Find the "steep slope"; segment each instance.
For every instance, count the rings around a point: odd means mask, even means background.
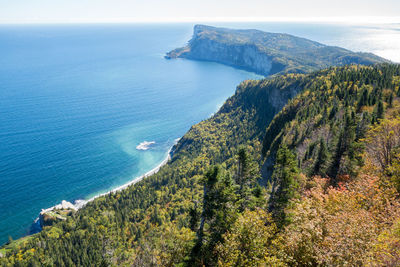
[[[361,148],[355,145],[350,147],[349,143],[354,143],[363,138],[370,124],[376,123],[378,119],[382,119],[385,106],[392,103],[395,96],[399,94],[398,88],[399,70],[398,66],[388,65],[381,65],[377,67],[368,67],[352,66],[340,68],[332,68],[314,73],[312,82],[305,82],[304,87],[308,89],[304,91],[294,100],[290,102],[273,120],[267,129],[263,141],[262,153],[266,159],[264,168],[272,171],[273,159],[279,146],[283,143],[296,152],[302,171],[310,175],[328,175],[333,178],[345,174],[353,174],[357,171],[356,162],[361,163],[358,153]],[[330,157],[324,165],[323,169],[314,168],[322,141],[327,148]]]
[[[224,64],[246,69],[264,75],[270,75],[280,73],[305,73],[332,66],[336,66],[350,64],[359,64],[370,65],[389,61],[370,53],[357,53],[338,47],[328,46],[306,39],[293,36],[288,34],[263,32],[258,30],[236,30],[224,28],[219,28],[203,25],[196,25],[194,28],[194,34],[186,47],[179,48],[167,53],[166,58],[185,58],[197,60],[215,61]]]
[[[6,246],[8,253],[6,258],[0,258],[0,262],[12,265],[17,262],[41,265],[46,263],[58,266],[67,265],[99,266],[103,264],[146,266],[157,262],[162,266],[181,261],[188,253],[195,236],[193,232],[188,229],[189,223],[188,213],[194,202],[200,201],[202,194],[201,180],[204,173],[212,164],[222,164],[228,168],[233,168],[237,165],[235,155],[239,145],[245,145],[253,158],[259,158],[262,138],[266,126],[273,117],[285,104],[289,98],[294,97],[301,88],[291,76],[268,82],[268,87],[261,89],[258,81],[246,81],[239,85],[236,94],[228,99],[219,112],[209,119],[193,126],[176,145],[171,161],[158,172],[123,191],[97,199],[81,209],[65,222],[59,222],[50,227],[45,227],[42,232],[29,238],[20,243]],[[287,81],[285,86],[281,86],[281,81]],[[174,246],[168,245],[167,242],[173,242]]]
[[[103,265],[168,266],[184,262],[198,264],[216,261],[224,266],[272,265],[276,266],[333,265],[342,265],[347,261],[348,265],[365,265],[368,251],[372,251],[372,242],[385,230],[389,230],[398,214],[393,211],[397,204],[391,194],[376,190],[376,184],[364,183],[363,177],[356,179],[356,173],[363,164],[358,155],[363,152],[362,138],[367,135],[367,127],[378,122],[396,103],[400,84],[400,67],[396,65],[381,65],[374,67],[353,66],[328,69],[309,74],[289,74],[259,81],[245,81],[237,88],[236,92],[213,117],[193,126],[175,147],[172,160],[157,173],[122,191],[98,199],[84,207],[66,221],[57,223],[36,235],[5,247],[1,251],[7,255],[0,259],[0,263],[7,266],[19,265],[56,265],[99,266]],[[281,175],[288,173],[283,163],[284,171],[274,170],[275,175],[267,177],[275,189],[269,187],[251,192],[270,201],[269,206],[282,207],[284,203],[271,203],[283,199],[289,201],[282,212],[287,214],[288,221],[279,222],[272,209],[274,223],[270,218],[263,203],[257,201],[250,211],[236,208],[242,199],[235,193],[223,200],[234,214],[229,223],[214,225],[216,218],[212,217],[205,223],[204,232],[205,239],[201,243],[194,261],[193,250],[198,244],[199,223],[204,215],[196,216],[196,211],[212,200],[208,196],[204,202],[204,175],[211,165],[219,164],[234,177],[239,167],[237,153],[239,145],[244,146],[251,158],[262,164],[261,155],[275,163],[275,153],[285,147],[283,155],[291,161],[294,176],[285,184]],[[328,148],[326,164],[316,168],[321,149],[321,137]],[[319,180],[313,181],[312,175],[327,172],[331,169],[339,171],[324,183]],[[354,191],[341,188],[328,190],[330,184],[342,186],[341,182],[351,180],[362,182],[347,185]],[[358,223],[369,226],[374,232],[357,231]],[[217,211],[209,214],[218,214],[221,202],[219,198],[211,207]],[[309,225],[322,230],[310,237]],[[215,236],[220,239],[217,244],[210,244],[210,239]],[[333,219],[338,215],[345,223],[341,224]],[[345,241],[338,239],[347,228]],[[209,254],[202,254],[202,247],[208,248]],[[348,218],[352,210],[358,216]],[[232,185],[233,191],[239,190],[237,185]],[[280,226],[280,233],[276,229],[275,224]],[[283,193],[287,193],[286,198],[280,197]],[[314,215],[317,211],[322,220]],[[243,245],[240,240],[249,240]],[[253,234],[250,239],[245,233]],[[322,255],[330,255],[326,260]],[[344,255],[336,254],[335,249]],[[343,243],[348,247],[339,247]],[[210,254],[214,259],[208,259]],[[369,200],[376,199],[376,203]]]

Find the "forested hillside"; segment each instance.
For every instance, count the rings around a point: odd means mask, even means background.
[[[185,47],[175,49],[166,54],[166,58],[182,58],[211,61],[246,69],[264,75],[268,75],[290,73],[307,73],[332,66],[340,66],[348,64],[359,64],[370,65],[378,63],[384,63],[390,61],[370,53],[353,52],[346,49],[334,46],[329,46],[307,39],[283,33],[273,33],[250,29],[243,30],[215,27],[204,25],[195,25],[192,39],[188,43]]]
[[[246,81],[239,85],[235,93],[212,118],[193,126],[176,146],[171,161],[157,173],[124,190],[95,200],[66,220],[46,228],[40,233],[9,244],[0,249],[0,263],[5,266],[125,266],[388,266],[399,266],[400,212],[399,206],[400,174],[400,66],[385,64],[372,67],[358,66],[334,67],[309,74],[289,74],[259,81]]]

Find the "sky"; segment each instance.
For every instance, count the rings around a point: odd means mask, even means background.
[[[368,22],[376,21],[389,22],[400,22],[400,0],[277,0],[273,1],[269,0],[0,0],[0,23],[59,23],[82,22],[154,22],[205,21],[251,21],[300,20],[335,21],[346,20]]]

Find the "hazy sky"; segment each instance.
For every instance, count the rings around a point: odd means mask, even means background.
[[[177,0],[0,0],[0,22],[7,23],[46,22],[97,22],[108,21],[112,22],[129,21],[184,21],[207,20],[273,20],[279,18],[283,21],[287,18],[298,19],[314,18],[333,20],[333,17],[400,17],[400,0],[273,0]]]

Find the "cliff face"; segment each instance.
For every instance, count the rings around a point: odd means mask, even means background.
[[[230,45],[209,39],[195,39],[190,42],[190,47],[186,49],[175,50],[167,54],[167,58],[176,58],[178,57],[199,60],[211,61],[220,63],[252,71],[257,73],[266,75],[270,73],[273,65],[270,57],[265,54],[261,53],[260,49],[255,45],[251,44],[236,44]],[[279,68],[279,65],[276,65],[275,68]]]
[[[229,119],[236,121],[238,125],[232,125],[236,130],[240,128],[240,132],[246,132],[249,141],[262,140],[266,127],[271,121],[274,116],[287,104],[289,100],[293,98],[303,89],[302,85],[298,83],[298,79],[293,80],[293,74],[281,77],[281,80],[274,79],[252,80],[243,81],[237,88],[235,94],[228,99],[216,114],[217,115],[206,121],[218,121],[214,127],[220,128],[219,124],[224,124],[222,119],[217,119],[229,117]],[[200,133],[197,132],[197,124],[190,129],[188,133],[183,136],[175,146],[172,161],[175,161],[188,151],[192,154],[192,146],[199,146],[203,141]],[[238,135],[232,139],[248,140],[244,136]],[[302,73],[295,76],[302,77]],[[282,81],[283,85],[279,82]]]
[[[264,138],[266,126],[268,126],[276,115],[286,106],[289,101],[297,96],[304,88],[304,83],[302,83],[302,79],[308,77],[303,74],[288,74],[277,79],[267,79],[256,81],[245,81],[239,86],[236,93],[232,98],[235,99],[237,106],[244,110],[245,113],[252,114],[251,120],[255,122],[256,127],[255,131],[254,140],[263,140]],[[274,161],[274,155],[267,155],[264,160],[261,170],[262,181],[259,181],[265,185],[271,178]],[[223,112],[223,108],[231,108],[223,106],[220,112]]]
[[[179,58],[185,58],[189,59],[211,61],[241,68],[264,75],[270,75],[280,73],[305,73],[335,65],[356,64],[362,64],[369,65],[388,61],[375,55],[368,53],[357,53],[338,47],[327,46],[313,41],[286,34],[274,33],[269,33],[256,30],[235,30],[223,28],[218,28],[202,25],[196,25],[194,28],[194,34],[187,46],[173,50],[166,55],[166,59]]]

